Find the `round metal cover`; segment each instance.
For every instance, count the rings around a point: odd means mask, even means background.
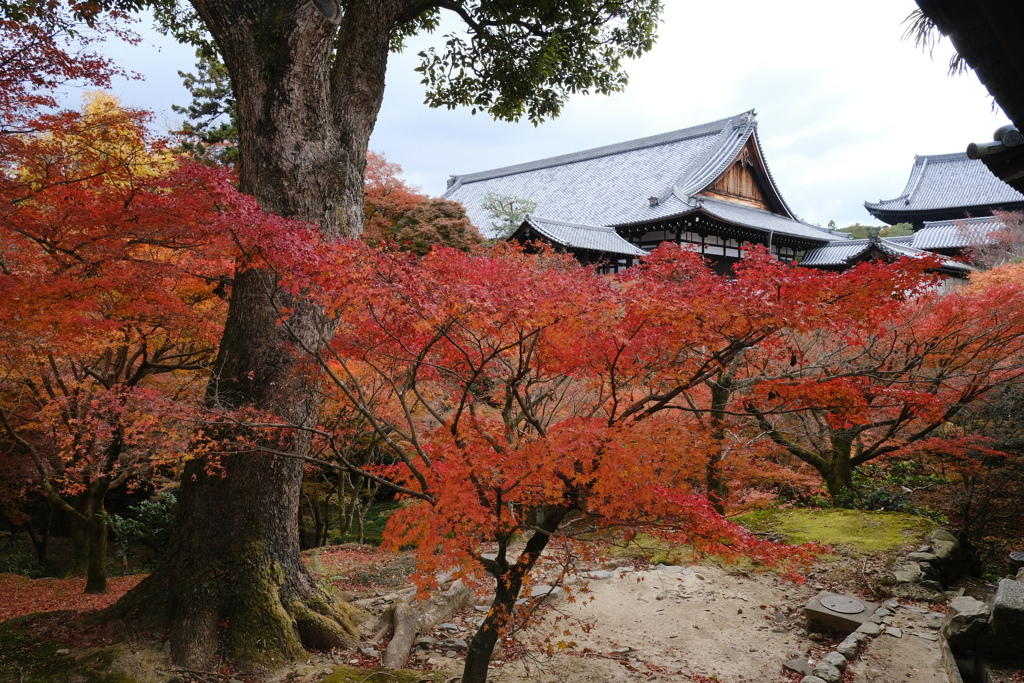
[[[864,611],[865,607],[862,603],[855,599],[843,596],[826,596],[821,599],[821,604],[828,609],[832,611],[844,614],[856,614]]]
[[[1016,551],[1018,552],[1013,552],[1009,554],[1010,559],[1016,562],[1024,562],[1024,551]]]

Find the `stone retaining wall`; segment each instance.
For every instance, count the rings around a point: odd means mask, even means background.
[[[1024,668],[1024,569],[1020,569],[1015,579],[1006,578],[1001,580],[994,595],[988,604],[971,597],[963,596],[955,598],[950,604],[949,611],[941,630],[941,636],[948,645],[961,669],[969,672],[980,681],[999,680],[992,675],[991,671],[1005,668],[1012,670]]]
[[[977,556],[973,548],[962,533],[937,528],[929,536],[926,543],[907,555],[905,560],[895,566],[891,572],[891,577],[894,583],[917,584],[936,590],[941,590],[950,585],[962,574],[976,574],[980,568]]]

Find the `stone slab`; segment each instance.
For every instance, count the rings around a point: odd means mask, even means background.
[[[877,604],[858,599],[864,606],[864,611],[854,614],[844,614],[829,609],[821,604],[821,598],[837,595],[829,592],[823,591],[809,601],[803,610],[809,631],[825,629],[848,635],[863,624],[868,622],[879,606]]]
[[[992,601],[989,633],[986,634],[987,645],[985,654],[994,661],[1008,661],[1024,663],[1024,584],[1010,579],[1001,579]]]

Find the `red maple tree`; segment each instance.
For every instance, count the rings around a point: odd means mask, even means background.
[[[157,464],[172,462],[186,450],[191,424],[173,420],[183,404],[196,403],[202,389],[194,383],[194,372],[208,367],[226,307],[217,290],[223,289],[233,253],[229,238],[214,229],[222,213],[213,189],[217,171],[179,165],[149,138],[142,113],[121,109],[109,96],[95,95],[81,113],[67,112],[49,116],[47,130],[21,136],[7,147],[9,166],[0,180],[0,410],[0,429],[15,452],[32,464],[34,484],[54,507],[70,515],[79,558],[88,570],[86,592],[104,592],[107,530],[104,502],[110,489],[143,479]]]

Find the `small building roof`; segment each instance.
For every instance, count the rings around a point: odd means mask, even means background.
[[[999,179],[979,160],[970,160],[964,152],[938,155],[917,155],[904,191],[897,198],[875,202],[865,202],[865,206],[871,214],[888,222],[904,214],[963,208],[967,213],[972,209],[988,212],[992,208],[1019,204],[1024,206],[1024,196]]]
[[[528,241],[534,232],[560,245],[573,249],[578,249],[611,254],[639,257],[648,254],[645,250],[639,248],[619,236],[614,229],[610,227],[579,224],[540,218],[528,215],[521,226],[510,238]]]
[[[918,249],[932,250],[943,249],[958,249],[981,243],[985,243],[991,233],[1004,228],[1003,222],[992,216],[942,221],[925,222],[923,229],[914,233],[911,246]]]
[[[481,206],[489,193],[522,198],[536,203],[532,217],[579,226],[615,226],[638,225],[689,214],[698,209],[702,201],[707,212],[718,211],[724,221],[726,212],[743,218],[751,228],[825,241],[829,235],[795,219],[764,165],[766,202],[777,213],[733,205],[695,195],[716,183],[749,143],[757,159],[763,159],[756,132],[757,126],[754,110],[727,118],[672,132],[507,167],[452,177],[445,198],[463,203],[472,222],[486,231],[492,219]]]
[[[901,237],[883,238],[879,237],[831,242],[824,246],[809,250],[800,261],[800,266],[824,268],[841,268],[869,258],[872,252],[893,258],[919,258],[925,256],[932,256],[940,259],[943,271],[970,272],[978,270],[965,263],[912,246],[914,235]]]

